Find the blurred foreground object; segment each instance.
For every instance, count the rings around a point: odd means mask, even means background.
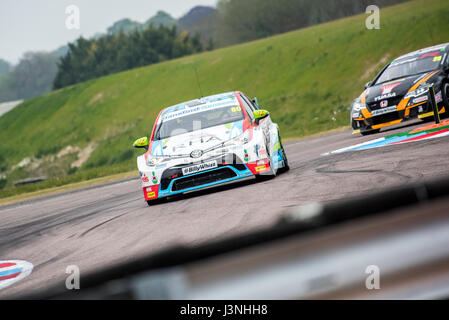
[[[62,285],[35,296],[18,298],[51,299],[163,299],[330,299],[441,299],[449,297],[449,177],[433,181],[421,182],[364,197],[290,208],[279,223],[269,228],[191,247],[177,247],[162,251],[154,255],[94,273],[81,279],[81,291],[66,291]],[[377,266],[380,272],[380,289],[368,290],[365,284],[370,275],[366,272],[369,266]]]

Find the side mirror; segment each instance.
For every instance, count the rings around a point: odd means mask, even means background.
[[[370,81],[366,83],[364,87],[366,89],[372,86],[373,82],[372,84],[372,81]]]
[[[262,119],[268,118],[267,117],[271,114],[268,111],[264,110],[255,110],[253,113],[255,119],[255,123],[258,125]]]
[[[256,108],[259,108],[258,100],[257,97],[254,97],[252,101],[252,102]]]
[[[147,150],[148,150],[149,144],[148,138],[147,137],[143,137],[143,138],[138,139],[134,142],[133,147],[136,148],[143,148]]]

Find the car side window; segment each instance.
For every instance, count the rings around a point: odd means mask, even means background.
[[[239,95],[243,105],[249,117],[252,121],[254,120],[254,116],[253,112],[254,110],[242,94]]]

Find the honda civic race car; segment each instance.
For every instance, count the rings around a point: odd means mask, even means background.
[[[289,168],[286,154],[281,142],[278,125],[272,122],[268,111],[259,109],[257,99],[250,100],[242,92],[231,92],[194,100],[169,107],[161,111],[155,122],[150,139],[146,137],[136,140],[134,147],[147,149],[146,153],[138,157],[137,164],[140,174],[144,197],[149,205],[157,199],[219,185],[262,175],[275,176],[279,169],[285,171]]]
[[[432,106],[429,100],[429,91],[434,92],[439,113],[447,115],[449,111],[449,43],[416,51],[397,58],[385,67],[373,80],[365,85],[365,91],[352,103],[350,115],[352,127],[355,133],[367,134],[379,132],[381,128],[400,123],[410,119],[432,117],[434,114]]]

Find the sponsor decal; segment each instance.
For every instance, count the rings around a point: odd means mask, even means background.
[[[244,154],[245,152],[244,156],[244,160],[245,162],[249,162],[250,158],[246,149],[244,149]]]
[[[150,182],[149,181],[148,175],[147,177],[146,174],[143,174],[142,179],[141,177],[142,182],[146,183]]]
[[[218,166],[216,159],[215,161],[212,161],[196,165],[185,168],[182,169],[183,176],[184,175],[188,175],[203,171],[219,167]]]
[[[419,59],[423,59],[429,57],[435,57],[439,55],[440,53],[440,51],[435,51],[437,52],[429,53],[425,54],[420,57]]]
[[[11,260],[7,261],[0,261],[0,290],[5,288],[21,280],[30,275],[33,269],[33,265],[27,261],[17,260]]]
[[[158,180],[156,176],[155,177],[155,172],[152,172],[152,182],[155,184],[159,183],[158,182]]]
[[[150,200],[151,199],[156,197],[156,193],[155,192],[151,192],[147,194],[147,196]]]
[[[440,90],[435,96],[436,102],[439,103],[443,101],[442,97],[442,93]]]
[[[398,95],[394,92],[392,93],[390,93],[379,96],[374,99],[376,102],[382,100],[389,99],[397,96]]]
[[[147,187],[146,190],[147,193],[153,192],[157,190],[158,186],[153,186],[151,187]]]
[[[269,170],[269,163],[268,159],[264,159],[256,162],[248,163],[247,164],[248,168],[252,173],[253,174],[258,174],[265,171]]]
[[[396,106],[392,106],[390,107],[389,107],[377,110],[372,111],[371,114],[374,116],[382,115],[388,113],[390,113],[396,111]]]
[[[259,151],[261,147],[259,144],[256,144],[254,147],[254,153],[255,153],[258,158],[259,156]]]
[[[145,200],[149,200],[153,199],[158,198],[159,189],[159,185],[157,185],[153,186],[144,188],[144,190]]]
[[[267,154],[266,148],[263,147],[259,152],[259,156],[262,157],[262,156],[266,156]]]
[[[218,109],[224,107],[233,107],[238,106],[237,102],[233,99],[229,99],[226,101],[218,103],[206,104],[179,111],[172,112],[168,110],[162,116],[160,121],[166,121],[182,117],[187,115],[194,114],[208,110]]]
[[[423,101],[427,101],[428,99],[428,97],[427,96],[423,96],[418,98],[417,98],[413,100],[413,104],[417,104],[423,102]]]
[[[381,95],[390,94],[394,88],[395,88],[401,84],[401,82],[397,82],[399,83],[395,83],[387,85],[382,87],[382,91]]]

